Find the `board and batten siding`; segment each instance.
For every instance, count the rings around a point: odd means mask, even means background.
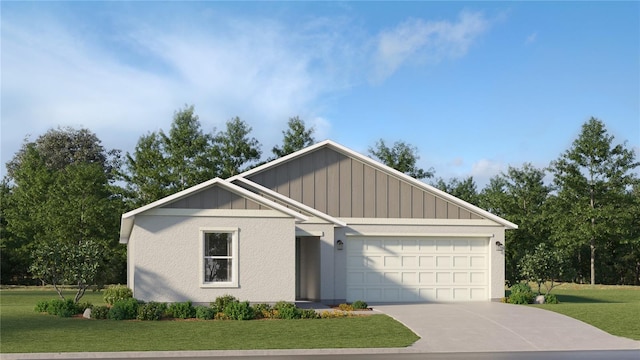
[[[256,202],[222,188],[216,186],[201,191],[170,203],[163,206],[163,208],[198,209],[220,209],[257,210],[267,210],[268,208]]]
[[[250,175],[248,179],[290,198],[334,217],[369,218],[459,219],[482,219],[482,217],[403,180],[355,159],[329,148],[321,148],[315,151],[255,174]]]

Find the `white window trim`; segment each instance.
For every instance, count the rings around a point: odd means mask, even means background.
[[[239,261],[238,251],[239,233],[239,228],[211,227],[204,227],[199,229],[199,249],[200,247],[199,256],[199,279],[201,288],[235,288],[239,287],[238,277],[239,277],[238,265]],[[204,252],[205,236],[208,233],[230,233],[232,236],[232,254],[231,258],[232,262],[232,281],[228,282],[205,282],[204,272],[205,250]]]

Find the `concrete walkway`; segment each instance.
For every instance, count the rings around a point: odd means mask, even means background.
[[[378,305],[372,307],[376,310],[386,314],[403,323],[422,338],[410,347],[427,352],[483,352],[506,351],[539,351],[640,349],[640,341],[614,336],[585,323],[557,313],[533,307],[492,302],[479,303]]]

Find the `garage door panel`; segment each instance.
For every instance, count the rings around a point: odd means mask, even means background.
[[[347,301],[364,300],[370,302],[445,301],[488,300],[488,239],[470,238],[376,238],[358,238],[355,246],[347,246]],[[348,239],[348,243],[357,239]]]
[[[433,256],[419,256],[419,267],[422,268],[432,269],[435,268],[435,257]]]

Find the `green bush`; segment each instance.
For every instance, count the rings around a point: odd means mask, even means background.
[[[548,294],[546,295],[545,296],[545,303],[548,304],[559,304],[559,300],[557,299],[556,295],[552,294]]]
[[[187,301],[185,302],[181,302],[171,303],[168,307],[167,312],[166,310],[167,315],[176,318],[183,319],[196,318],[196,311],[193,306],[191,301]]]
[[[203,306],[197,306],[195,307],[196,313],[196,317],[197,319],[206,320],[210,320],[214,319],[217,310],[211,307]]]
[[[129,298],[121,300],[115,302],[109,311],[107,317],[112,320],[119,320],[134,319],[137,317],[139,304],[137,300],[133,298]]]
[[[216,309],[217,312],[223,312],[226,307],[229,303],[235,303],[239,302],[239,300],[233,296],[228,294],[216,298],[214,302],[210,303],[210,306],[215,309]]]
[[[35,311],[41,313],[45,312],[51,315],[56,315],[60,317],[70,317],[76,314],[80,313],[85,310],[81,308],[72,301],[74,300],[68,299],[64,300],[60,299],[52,299],[50,300],[44,300],[40,301],[36,304]]]
[[[299,319],[301,316],[300,308],[299,310],[295,305],[295,304],[283,301],[275,303],[274,308],[277,312],[277,317],[281,319]]]
[[[123,285],[116,285],[106,288],[103,298],[105,302],[109,305],[113,306],[117,301],[128,299],[133,297],[133,293],[131,289]]]
[[[42,300],[37,302],[34,310],[39,313],[43,313],[47,312],[47,309],[49,304],[49,300]]]
[[[250,305],[248,301],[243,302],[232,302],[228,303],[224,309],[224,313],[229,319],[238,320],[252,320],[254,317],[254,309]]]
[[[313,309],[304,309],[300,310],[300,318],[303,319],[316,319],[320,318],[320,315]]]
[[[167,309],[166,303],[154,302],[150,302],[145,304],[140,304],[138,307],[137,320],[146,320],[155,321],[160,320]]]
[[[269,304],[259,303],[260,304],[256,304],[253,306],[254,312],[254,318],[259,319],[268,318],[272,318],[273,316],[273,312],[271,307]]]
[[[96,306],[92,308],[91,318],[94,319],[107,319],[110,308],[106,306]]]
[[[529,304],[533,303],[534,294],[530,287],[527,283],[515,283],[510,289],[511,293],[508,298],[508,302],[514,304]]]
[[[368,304],[365,302],[361,300],[357,300],[351,304],[354,310],[355,309],[366,309],[368,308]]]

